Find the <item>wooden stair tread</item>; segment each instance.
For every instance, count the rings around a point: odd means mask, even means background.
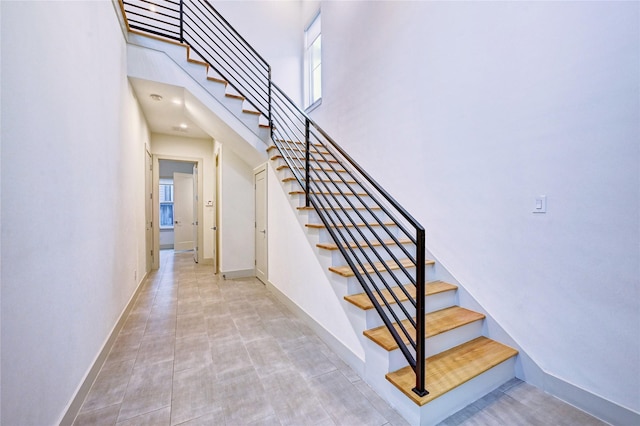
[[[391,270],[397,270],[401,268],[395,261],[391,260],[386,260],[386,266],[381,262],[376,262],[372,265],[366,265],[366,272],[370,274],[376,271],[383,272],[387,271],[387,267]],[[347,265],[344,266],[336,267],[330,267],[329,270],[340,275],[344,277],[352,277],[356,275],[351,268]],[[401,265],[405,268],[412,268],[415,266],[411,260],[407,258],[400,260]],[[425,262],[426,265],[432,265],[436,263],[432,260],[427,259]],[[358,270],[362,273],[362,268],[358,266]]]
[[[517,355],[519,351],[485,337],[480,337],[426,359],[425,379],[426,387],[430,394],[420,397],[411,390],[415,387],[415,372],[408,366],[386,375],[387,379],[416,404],[422,406],[507,360]]]
[[[298,210],[315,210],[313,206],[302,206],[295,208]],[[381,210],[381,206],[369,206],[370,211],[371,210]],[[351,207],[341,207],[340,210],[355,210]],[[358,206],[360,207],[356,207],[356,210],[365,210],[367,209],[363,206]],[[322,206],[322,207],[319,208],[322,210],[331,210],[330,208]],[[335,208],[338,209],[338,207]],[[337,245],[336,248],[337,250]]]
[[[426,296],[442,293],[443,292],[456,290],[458,286],[441,281],[433,281],[425,284],[425,290]],[[369,310],[374,308],[373,304],[366,293],[359,293],[357,294],[345,296],[344,299],[363,310]],[[399,286],[391,288],[399,301],[403,302],[409,299]],[[396,304],[395,300],[392,296],[390,291],[385,288],[382,292],[384,299],[390,304]],[[411,297],[411,298],[415,299],[416,293],[416,287],[413,285],[405,285],[404,287]],[[379,304],[384,305],[383,301],[379,294],[375,293],[375,297]]]
[[[325,159],[319,158],[321,159],[310,159],[311,164],[312,163],[317,162],[336,163],[339,163],[339,161],[335,159]],[[276,154],[269,159],[273,161],[275,160],[282,159],[283,159],[283,156],[280,154]]]
[[[306,227],[314,229],[321,229],[326,227],[323,223],[310,223],[305,225]],[[347,223],[346,226],[350,228],[355,227],[364,227],[367,226],[363,223],[359,223],[355,224],[351,223]],[[346,225],[340,224],[330,226],[333,228],[344,228]],[[383,225],[388,227],[396,225],[392,222],[386,222],[382,224]],[[381,226],[380,223],[369,223],[368,225],[372,227],[376,227]]]
[[[243,109],[242,112],[248,114],[256,115],[260,115],[262,114],[258,111]]]
[[[342,195],[346,196],[350,196],[357,195],[361,197],[368,196],[368,194],[364,193],[354,193],[350,191],[343,191],[343,193],[337,192],[330,192],[324,191],[320,192],[316,191],[312,191],[311,194],[315,194],[342,196]],[[291,191],[290,190],[289,195],[305,195],[306,193],[305,191],[301,190],[294,190],[296,191]]]
[[[484,314],[473,311],[457,306],[447,308],[426,314],[425,318],[426,328],[426,338],[431,337],[459,327],[485,318]],[[386,350],[391,351],[397,349],[398,346],[386,326],[381,326],[369,330],[365,330],[363,334]],[[404,319],[401,323],[410,334],[415,334],[415,330],[408,319]],[[408,340],[397,323],[393,323],[394,327],[398,332],[403,341],[408,345]]]
[[[318,154],[330,155],[332,154],[325,150],[319,151],[317,150],[318,146],[311,145],[311,153]],[[297,149],[290,147],[286,146],[282,146],[281,149],[288,151],[293,151],[303,153],[306,151],[303,149]],[[269,152],[275,150],[277,151],[278,149],[275,145],[271,145],[267,148],[267,152]]]
[[[344,183],[353,185],[357,184],[357,182],[353,180],[345,180],[345,182],[335,180],[327,179],[322,179],[312,178],[311,181],[317,182],[332,183],[336,183],[340,184]],[[297,182],[297,179],[294,177],[289,177],[282,179],[282,182],[293,182],[291,181]]]
[[[217,77],[211,76],[207,76],[207,80],[223,84],[226,86],[229,83],[225,80]]]
[[[327,250],[338,250],[338,245],[335,243],[319,243],[315,245],[319,248]],[[372,246],[377,247],[384,245],[396,245],[395,241],[391,239],[383,240],[383,244],[377,241],[370,242]],[[358,247],[358,244],[362,247],[367,245],[367,242],[362,241],[357,244],[354,242],[349,243],[349,247],[354,248],[354,249]],[[401,244],[410,244],[411,240],[407,238],[402,238],[397,240]],[[343,244],[343,247],[346,248],[348,244]]]
[[[276,141],[281,144],[291,144],[306,145],[306,143],[301,141],[296,141],[280,139],[277,139]],[[324,145],[320,143],[310,143],[311,146],[319,147],[323,147]]]
[[[346,173],[346,170],[340,168],[335,170],[328,168],[313,167],[312,169],[315,171],[319,171],[331,173],[331,172],[342,173]],[[288,165],[284,164],[281,165],[276,168],[277,172],[278,171],[285,169],[289,169]],[[294,165],[294,168],[298,169],[302,169],[306,168],[304,166]]]
[[[246,99],[242,96],[237,94],[229,93],[225,93],[225,97],[241,100],[245,101],[244,100]]]

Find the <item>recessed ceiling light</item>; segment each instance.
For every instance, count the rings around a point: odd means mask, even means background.
[[[161,95],[157,94],[150,94],[150,98],[155,101],[160,101],[164,98]]]
[[[173,104],[180,105],[182,104],[182,101],[180,99],[176,98],[175,97],[172,101]]]
[[[189,126],[186,125],[188,124],[182,123],[180,124],[180,128],[185,129]]]
[[[149,8],[150,11],[153,12],[157,12],[157,8],[153,5],[152,4]]]

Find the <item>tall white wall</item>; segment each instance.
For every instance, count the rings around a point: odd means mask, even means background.
[[[323,68],[323,104],[313,113],[318,122],[427,227],[427,246],[548,375],[619,405],[640,413],[640,307],[639,102],[640,48],[639,3],[631,2],[337,2],[322,2]],[[533,214],[534,198],[546,194],[549,208],[547,214]]]
[[[1,389],[2,425],[45,425],[58,423],[144,274],[144,145],[149,133],[126,78],[124,39],[110,1],[90,2],[20,2],[2,1],[1,7],[2,76],[1,88],[2,134],[1,170],[2,194],[1,360],[2,378]]]
[[[225,150],[223,144],[220,164],[221,172],[220,193],[221,215],[219,223],[220,253],[220,262],[219,269],[222,274],[231,276],[235,274],[244,275],[255,275],[247,271],[253,271],[255,266],[255,246],[254,223],[255,219],[254,184],[253,168],[234,152],[230,150]]]
[[[272,67],[272,77],[275,83],[287,93],[287,95],[301,104],[301,91],[302,83],[300,71],[302,62],[303,37],[302,2],[269,0],[231,1],[224,0],[213,2],[214,6],[241,35]]]
[[[199,248],[200,249],[204,260],[212,260],[214,251],[214,239],[212,227],[214,226],[214,208],[206,206],[207,202],[215,200],[214,196],[215,190],[215,166],[213,160],[213,139],[188,138],[172,135],[157,134],[153,133],[151,136],[151,150],[152,154],[160,156],[199,159],[203,159],[203,170],[198,170],[202,175],[203,186],[202,190],[203,198],[202,202],[203,208],[203,222],[202,226],[203,234],[203,247]]]

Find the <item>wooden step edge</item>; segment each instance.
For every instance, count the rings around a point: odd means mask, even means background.
[[[409,365],[397,371],[386,374],[386,379],[394,385],[417,405],[422,406],[480,375],[494,367],[518,355],[518,350],[482,336],[426,359],[425,382],[429,394],[423,397],[418,397],[412,390],[415,386],[415,373]]]
[[[321,249],[333,251],[338,250],[338,245],[335,243],[319,243],[315,245]],[[383,240],[383,244],[377,241],[371,242],[371,246],[378,247],[384,245],[393,246],[391,245],[396,245],[395,241],[391,239]],[[349,243],[349,247],[356,249],[358,246],[362,247],[367,246],[366,242],[362,241],[357,244],[354,242]],[[410,244],[413,242],[407,238],[402,238],[397,241],[402,245],[406,244]],[[347,244],[343,244],[343,248],[347,248]]]
[[[226,86],[229,83],[225,80],[217,77],[209,76],[207,76],[207,80],[210,81],[218,83],[223,84]]]
[[[194,64],[203,66],[208,68],[209,66],[209,64],[203,61],[197,60],[198,59],[187,58],[187,62]]]
[[[262,114],[258,111],[243,109],[242,112],[248,114],[252,115],[256,115],[258,116]]]
[[[337,169],[335,170],[317,167],[316,167],[311,168],[315,171],[331,173],[333,172],[338,173],[346,173],[346,170],[342,169]],[[285,164],[281,164],[283,165],[277,166],[276,170],[279,171],[285,169],[289,169],[289,166]],[[303,170],[304,166],[293,165],[295,169]]]
[[[378,227],[383,226],[388,227],[395,226],[395,223],[391,222],[385,222],[381,224],[379,223],[368,223],[369,226],[374,227]],[[304,226],[313,229],[324,229],[325,225],[322,223],[309,223]],[[363,223],[352,224],[354,223],[347,223],[346,227],[350,228],[357,227],[364,227],[367,225]],[[340,224],[330,226],[333,228],[343,228],[346,226],[342,224]]]
[[[426,332],[426,337],[429,338],[474,322],[482,320],[486,317],[484,314],[457,306],[450,307],[425,314]],[[363,331],[364,335],[387,351],[398,349],[398,345],[393,338],[386,325]],[[409,333],[415,333],[415,330],[408,319],[404,319],[402,324]],[[405,344],[408,344],[408,340],[404,335],[399,325],[394,323],[394,327],[398,332]]]
[[[246,99],[243,96],[235,94],[229,93],[225,93],[225,97],[226,97],[230,98],[244,101]]]
[[[160,36],[155,35],[151,34],[141,31],[129,28],[128,28],[128,32],[136,35],[145,37],[164,42],[183,47],[188,50],[189,46],[185,43],[182,43],[178,41]],[[128,26],[128,21],[126,20]]]
[[[340,181],[336,180],[336,181],[328,179],[322,179],[312,178],[311,181],[316,182],[330,183],[341,184],[349,184],[353,185],[357,184],[357,182],[353,180],[345,180],[345,182]],[[285,183],[290,182],[297,182],[297,179],[294,177],[288,177],[281,180]]]
[[[320,162],[338,164],[339,162],[338,160],[334,159],[310,159],[310,163]],[[280,154],[276,154],[270,158],[271,162],[279,159],[283,159],[283,156]]]
[[[313,206],[302,206],[295,208],[298,210],[315,210]],[[381,210],[381,206],[369,206],[369,209],[374,210]],[[359,211],[363,210],[366,210],[366,207],[362,206],[359,206],[354,209]],[[347,211],[355,210],[351,207],[343,207],[338,210],[349,210]],[[321,210],[332,210],[328,207],[320,207]],[[338,209],[338,206],[334,208]],[[337,250],[337,245],[336,248]]]
[[[313,149],[309,152],[316,154],[330,155],[332,154],[327,151],[318,151],[315,146],[312,146]],[[280,148],[283,149],[287,151],[291,151],[303,153],[306,151],[303,149],[295,149],[288,147],[285,146]],[[267,152],[275,150],[279,150],[278,149],[275,145],[271,145],[266,148]]]
[[[364,193],[343,192],[343,195],[339,192],[333,192],[329,193],[329,192],[324,191],[322,192],[312,192],[312,194],[320,195],[325,195],[346,196],[352,196],[356,195],[362,197],[368,196],[368,194]],[[305,191],[301,190],[294,190],[296,191],[291,191],[290,190],[289,195],[306,195]]]
[[[400,266],[392,260],[388,260],[384,263],[388,266],[386,267],[380,262],[375,262],[373,268],[370,264],[366,266],[366,273],[370,274],[376,271],[381,272],[387,272],[387,268],[388,267],[389,270],[399,270]],[[334,267],[329,267],[329,271],[333,272],[339,275],[347,278],[356,276],[351,268],[347,264],[346,266]],[[400,262],[402,265],[406,269],[415,267],[413,263],[408,259],[400,259]],[[435,260],[425,259],[425,265],[431,265],[435,264]],[[360,272],[362,273],[362,268],[358,267]]]
[[[263,128],[268,129],[271,127],[269,126],[271,125],[267,124],[260,123],[259,126],[259,128]]]
[[[441,281],[425,282],[425,295],[429,296],[442,293],[448,291],[456,291],[458,286]],[[373,303],[365,293],[359,293],[357,294],[345,296],[344,299],[350,303],[363,310],[370,310],[374,308]],[[410,300],[405,293],[399,286],[391,288],[399,301],[404,302]],[[391,294],[389,290],[383,288],[382,292],[384,299],[388,304],[392,305],[397,303],[395,298]],[[416,296],[416,287],[410,283],[403,286],[413,300]],[[379,304],[384,305],[384,301],[376,292],[375,297]]]
[[[301,141],[297,141],[280,139],[276,139],[277,142],[283,144],[291,144],[306,145],[306,142]],[[317,147],[324,147],[324,145],[316,142],[317,143],[310,143],[310,145]]]

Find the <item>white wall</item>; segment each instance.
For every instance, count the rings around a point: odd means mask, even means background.
[[[427,227],[427,246],[437,257],[549,375],[631,410],[640,411],[640,378],[639,197],[639,3],[629,2],[335,2],[322,2],[323,46],[323,105],[314,112],[315,119]],[[536,195],[548,196],[548,214],[532,214]]]
[[[327,275],[332,273],[328,271],[330,256],[325,256],[324,264],[319,260],[318,251],[315,246],[317,237],[310,237],[303,223],[307,219],[299,217],[299,212],[292,207],[288,191],[281,182],[282,177],[275,172],[270,163],[267,176],[268,206],[268,242],[269,282],[275,287],[307,315],[321,326],[320,335],[329,337],[328,343],[338,341],[340,345],[332,347],[340,353],[350,365],[361,372],[364,360],[364,349],[344,309],[343,295],[337,295]],[[336,286],[344,291],[346,284],[340,281]],[[352,353],[346,353],[345,349]]]
[[[300,70],[302,61],[301,53],[303,48],[303,23],[301,17],[301,1],[226,1],[215,1],[214,6],[224,17],[242,36],[272,67],[272,80],[293,99],[301,103],[301,87],[302,83]]]
[[[222,274],[232,276],[236,274],[247,275],[248,271],[253,271],[255,266],[255,244],[254,225],[255,217],[254,194],[254,181],[253,168],[234,152],[230,150],[225,150],[223,145],[220,164],[221,172],[220,192],[221,208],[221,216],[219,222],[220,254],[220,262],[219,269]]]
[[[111,2],[4,2],[0,3],[2,24],[2,168],[2,229],[1,348],[2,382],[1,386],[2,424],[57,424],[102,347],[144,273],[144,142],[148,132],[125,76],[125,43]]]
[[[203,198],[202,202],[203,208],[203,222],[202,226],[203,234],[203,247],[199,248],[205,261],[213,259],[213,231],[212,231],[214,216],[213,207],[205,207],[207,201],[214,200],[215,186],[215,166],[213,160],[213,140],[209,139],[191,138],[153,133],[151,136],[151,154],[168,157],[177,157],[189,159],[203,159],[203,170],[198,170],[202,175],[203,186],[202,190]]]

